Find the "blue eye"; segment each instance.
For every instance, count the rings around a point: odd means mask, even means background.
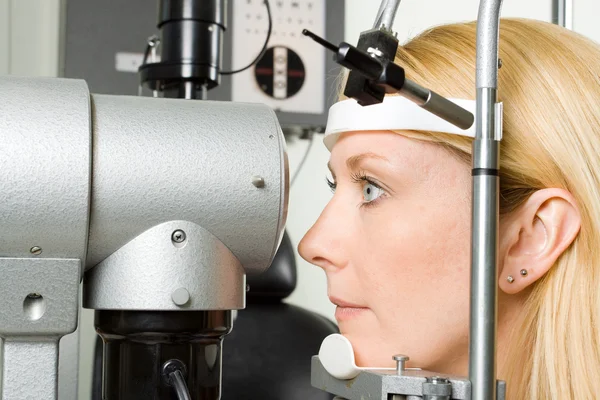
[[[369,182],[365,182],[363,186],[363,196],[366,204],[376,200],[383,194],[383,190],[375,185]]]

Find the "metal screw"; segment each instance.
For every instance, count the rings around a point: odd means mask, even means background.
[[[42,248],[38,247],[39,246],[35,246],[30,249],[30,252],[35,255],[40,255],[42,252]]]
[[[257,188],[262,188],[265,186],[265,182],[263,177],[259,176],[254,176],[252,179],[252,184]]]
[[[186,239],[186,235],[184,231],[180,230],[177,230],[173,232],[172,237],[172,241],[176,243],[181,243],[185,241]]]
[[[498,67],[499,69],[503,67],[502,66],[503,64],[502,59],[499,58],[498,61]]]
[[[394,354],[393,359],[397,362],[396,371],[398,375],[403,375],[403,374],[405,370],[405,363],[411,359],[408,356],[399,354],[400,355],[395,355]]]
[[[182,288],[184,287],[176,289],[171,296],[173,303],[177,305],[178,306],[182,306],[188,303],[190,299],[190,295],[186,288]]]

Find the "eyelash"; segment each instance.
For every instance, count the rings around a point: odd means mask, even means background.
[[[335,192],[337,185],[336,183],[328,179],[330,178],[326,177],[326,181],[328,185],[332,192]]]
[[[377,183],[371,178],[361,171],[361,172],[351,174],[351,178],[353,182],[358,184],[363,183],[368,183],[383,191],[382,197],[385,193],[385,190]],[[382,196],[370,202],[365,202],[361,203],[360,207],[371,207],[378,203]],[[334,193],[338,184],[326,178],[327,184]]]

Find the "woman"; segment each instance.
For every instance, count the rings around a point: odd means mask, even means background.
[[[600,48],[588,39],[549,23],[523,20],[501,20],[500,36],[499,100],[505,104],[500,177],[499,296],[498,327],[498,377],[508,382],[508,399],[594,399],[600,396],[600,122]],[[392,355],[402,353],[411,356],[410,365],[437,372],[467,376],[468,370],[471,192],[471,138],[443,133],[405,130],[345,132],[330,144],[333,198],[299,245],[301,256],[326,271],[330,300],[337,305],[336,317],[342,334],[353,343],[358,366],[393,367]],[[396,62],[405,68],[408,78],[449,98],[475,99],[475,23],[441,26],[426,32],[398,49]]]

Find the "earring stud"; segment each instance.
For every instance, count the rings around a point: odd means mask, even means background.
[[[512,284],[514,281],[514,277],[511,275],[510,274],[507,278],[507,281]]]
[[[526,277],[528,275],[528,271],[525,269],[524,269],[520,270],[520,272],[521,276]]]

